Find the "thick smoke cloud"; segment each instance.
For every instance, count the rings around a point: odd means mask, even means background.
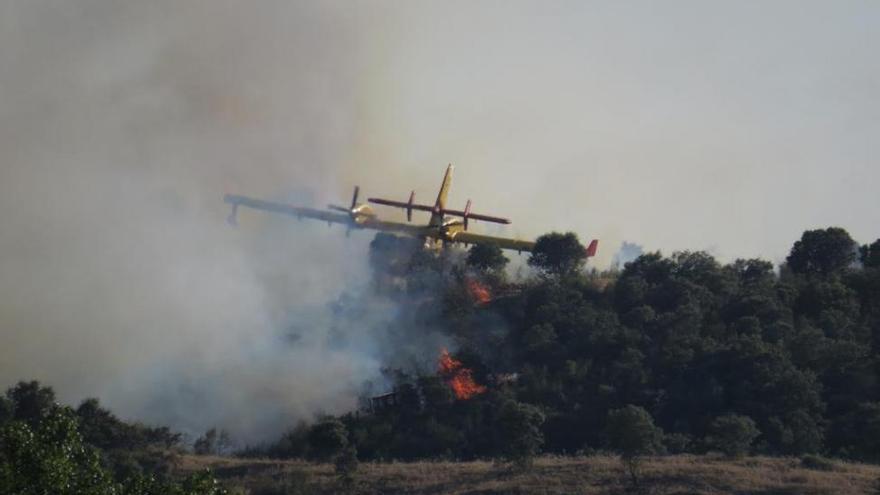
[[[225,189],[311,204],[338,198],[336,186],[351,138],[357,82],[358,30],[345,10],[319,4],[305,6],[279,2],[257,10],[243,3],[84,2],[6,2],[2,8],[0,127],[2,174],[0,182],[0,382],[7,386],[19,379],[39,379],[54,386],[66,402],[96,395],[121,416],[172,425],[195,434],[215,424],[254,441],[319,410],[334,412],[353,407],[363,381],[378,378],[379,364],[362,337],[340,345],[327,338],[326,306],[344,287],[356,292],[366,279],[367,235],[345,236],[324,226],[243,213],[240,231],[223,223],[227,212],[220,200]],[[336,321],[337,333],[369,332],[372,321],[352,329]],[[380,322],[392,309],[376,308],[369,316]],[[289,331],[294,322],[301,330],[296,345],[291,345]]]

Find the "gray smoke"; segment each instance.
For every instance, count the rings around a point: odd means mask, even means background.
[[[611,265],[613,269],[623,269],[627,263],[633,261],[643,254],[644,254],[644,250],[642,246],[636,243],[625,241],[623,241],[618,250],[613,256]]]
[[[239,230],[225,225],[224,190],[316,205],[348,199],[344,165],[352,136],[358,75],[358,30],[343,7],[275,2],[260,10],[238,2],[5,2],[0,9],[0,147],[3,165],[0,186],[0,384],[7,386],[20,379],[38,379],[53,386],[67,403],[96,395],[121,416],[174,426],[194,434],[216,424],[248,440],[258,440],[318,411],[339,412],[353,407],[365,380],[380,380],[378,356],[368,338],[394,310],[377,303],[354,325],[343,319],[335,322],[336,336],[329,338],[328,304],[344,289],[356,292],[366,283],[368,234],[359,233],[347,239],[339,229],[243,212]],[[291,326],[300,338],[291,341]]]

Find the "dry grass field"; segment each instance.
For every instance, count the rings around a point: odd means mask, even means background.
[[[719,457],[682,455],[645,459],[641,487],[634,491],[628,484],[618,460],[614,457],[600,456],[578,458],[541,457],[528,472],[518,473],[486,461],[458,462],[362,463],[352,483],[347,486],[339,481],[332,466],[293,461],[251,460],[189,456],[182,458],[180,467],[184,471],[211,468],[219,478],[237,494],[270,495],[347,493],[354,494],[451,494],[469,495],[534,494],[612,494],[630,492],[660,494],[763,494],[877,494],[880,466],[831,461],[826,465],[811,469],[804,466],[800,459],[756,457],[732,460]]]

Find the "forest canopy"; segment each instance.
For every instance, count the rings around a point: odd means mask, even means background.
[[[414,333],[427,317],[441,322],[454,348],[438,350],[438,368],[432,372],[388,368],[391,389],[384,396],[364,395],[360,410],[295,425],[272,444],[249,447],[238,454],[331,461],[349,467],[359,460],[499,458],[524,466],[539,452],[567,454],[614,450],[634,465],[645,454],[721,452],[732,457],[753,454],[784,455],[819,454],[880,463],[880,240],[860,246],[842,228],[805,231],[781,267],[760,259],[739,259],[724,265],[706,252],[646,253],[612,272],[583,271],[583,247],[573,233],[542,236],[529,261],[536,273],[512,281],[500,250],[473,247],[467,255],[452,250],[433,256],[409,240],[381,234],[370,244],[375,290],[385,298],[419,302],[399,306],[406,330]],[[97,494],[107,485],[122,491],[127,483],[181,488],[168,478],[169,456],[183,448],[181,436],[167,429],[122,421],[91,398],[72,408],[56,404],[53,390],[36,382],[20,382],[0,398],[0,488],[31,484],[14,467],[24,461],[41,467],[38,457],[50,451],[46,461],[92,480]],[[219,454],[232,452],[227,433],[212,429],[194,443],[197,452]],[[214,493],[209,477],[189,481],[203,487],[186,493]]]

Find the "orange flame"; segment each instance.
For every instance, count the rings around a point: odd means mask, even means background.
[[[477,280],[468,278],[466,281],[468,292],[478,305],[484,305],[491,301],[492,296],[488,288]]]
[[[466,400],[476,395],[481,394],[486,391],[486,387],[476,383],[472,376],[472,370],[464,367],[461,362],[451,357],[448,351],[444,348],[441,353],[439,360],[439,371],[453,390],[455,395],[458,400]]]

